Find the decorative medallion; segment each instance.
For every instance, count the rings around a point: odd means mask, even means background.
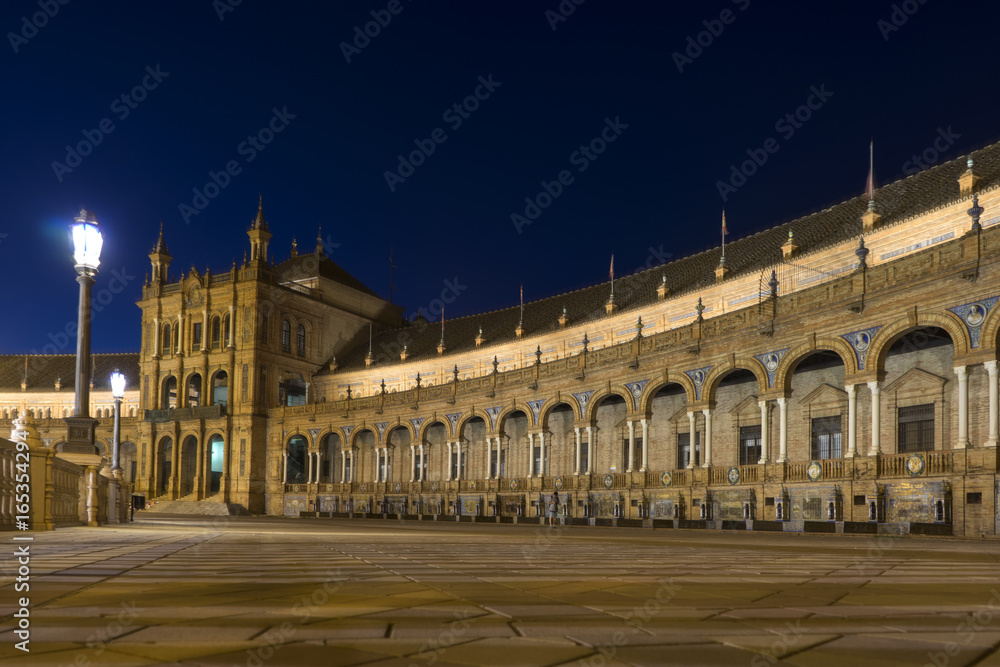
[[[841,336],[844,339],[851,345],[855,353],[858,366],[858,370],[864,370],[868,351],[872,340],[877,332],[882,328],[882,324],[874,327],[849,333]]]
[[[777,368],[783,358],[790,348],[774,351],[754,356],[760,361],[765,368],[768,379],[768,387],[773,388]]]
[[[491,431],[495,431],[496,427],[496,421],[499,414],[502,409],[502,406],[498,406],[494,407],[486,408],[485,411],[490,418],[491,426]]]
[[[413,418],[409,420],[412,426],[413,426],[414,434],[419,434],[419,431],[422,424],[427,418],[421,417],[419,418]]]
[[[384,436],[385,431],[388,424],[388,422],[380,422],[374,424],[379,434],[379,440],[382,441]]]
[[[472,480],[468,482],[468,490],[471,491],[475,491],[476,489],[476,480]]]
[[[806,471],[806,475],[809,480],[814,482],[819,480],[822,475],[822,465],[817,461],[811,461],[807,466]]]
[[[310,435],[311,440],[314,445],[318,444],[317,438],[322,429],[307,429],[307,431]]]
[[[199,286],[195,285],[190,291],[188,297],[186,305],[188,309],[195,309],[200,307],[204,302],[204,297]]]
[[[727,474],[727,480],[731,486],[739,483],[740,479],[740,471],[738,467],[733,466],[728,469]]]
[[[300,493],[301,489],[300,485],[298,484],[293,484],[292,487],[292,492],[295,493]]]
[[[437,481],[433,481],[432,483],[431,481],[431,490],[435,492],[437,491],[439,486]]]
[[[361,483],[360,487],[360,491],[362,492],[366,492],[367,490],[367,484],[365,483]]]
[[[695,388],[696,400],[701,400],[701,396],[704,382],[712,366],[702,368],[683,372],[693,381]]]
[[[923,454],[918,453],[914,453],[906,459],[906,469],[910,476],[918,476],[923,473],[925,466],[925,460]]]
[[[394,486],[394,490],[398,493],[402,491],[402,486],[400,482],[396,482]]]
[[[996,304],[1000,297],[990,297],[990,298],[947,309],[961,318],[967,329],[969,334],[971,348],[979,348],[981,343],[980,339],[981,337],[982,326],[987,316]]]
[[[574,397],[577,401],[580,407],[580,418],[582,419],[586,412],[587,405],[594,391],[592,389],[591,391],[581,392],[573,394]]]
[[[346,426],[340,427],[344,434],[344,438],[345,442],[349,441],[350,436],[356,426],[350,425],[351,426]]]
[[[661,485],[665,487],[671,486],[672,482],[672,476],[670,472],[664,471],[661,476]]]
[[[458,419],[461,417],[461,413],[453,413],[451,414],[447,414],[446,417],[451,425],[451,434],[453,437],[456,433]]]
[[[545,398],[541,400],[528,401],[527,404],[531,410],[534,416],[534,424],[537,425],[539,420],[540,410],[542,406],[545,402]]]
[[[611,489],[614,482],[612,474],[606,474],[603,479],[603,484],[606,489]]]
[[[630,392],[633,398],[633,403],[637,408],[639,400],[644,388],[649,381],[648,379],[624,384]]]
[[[509,487],[511,491],[517,491],[518,487],[518,480],[516,479],[513,479],[509,480]]]
[[[554,483],[555,489],[559,490],[563,488],[563,478],[560,476],[555,479]]]

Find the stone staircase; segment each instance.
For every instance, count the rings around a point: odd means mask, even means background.
[[[240,505],[231,503],[223,503],[218,495],[201,500],[196,500],[193,494],[177,500],[161,499],[154,498],[147,502],[151,505],[148,509],[139,511],[135,514],[145,513],[160,514],[175,514],[201,516],[240,516],[249,515],[248,511]]]

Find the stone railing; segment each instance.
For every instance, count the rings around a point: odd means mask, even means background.
[[[15,526],[16,507],[17,449],[16,444],[5,440],[0,440],[0,530],[13,530]]]
[[[145,410],[143,420],[151,422],[157,422],[178,421],[192,419],[212,419],[226,416],[226,405],[222,404],[217,404],[212,406],[179,408],[152,410]]]

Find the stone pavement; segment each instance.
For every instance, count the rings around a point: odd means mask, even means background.
[[[898,538],[571,527],[552,529],[525,526],[318,519],[146,517],[141,522],[119,528],[75,528],[31,535],[30,593],[14,593],[13,533],[0,563],[0,663],[18,665],[235,665],[244,666],[354,665],[417,667],[547,665],[730,665],[867,666],[871,665],[1000,666],[1000,543],[936,538]],[[12,628],[16,599],[30,595],[30,654],[18,650]]]

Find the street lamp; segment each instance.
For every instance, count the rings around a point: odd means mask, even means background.
[[[75,393],[75,413],[67,419],[69,438],[62,452],[80,454],[94,454],[94,423],[89,414],[89,403],[91,292],[97,272],[103,240],[95,215],[82,209],[71,227],[77,280],[80,285],[78,316]]]
[[[114,416],[112,465],[111,468],[112,473],[115,478],[120,478],[122,474],[120,466],[120,421],[121,403],[124,396],[126,385],[126,379],[125,375],[116,369],[111,376],[112,393],[115,405]]]
[[[63,458],[86,468],[86,491],[85,504],[87,525],[99,526],[98,515],[99,504],[98,497],[97,470],[100,464],[100,457],[95,446],[95,420],[89,416],[89,404],[91,293],[98,267],[103,240],[96,218],[92,212],[81,210],[71,227],[77,280],[80,285],[78,316],[74,415],[66,418],[68,430],[68,438],[60,453]]]

